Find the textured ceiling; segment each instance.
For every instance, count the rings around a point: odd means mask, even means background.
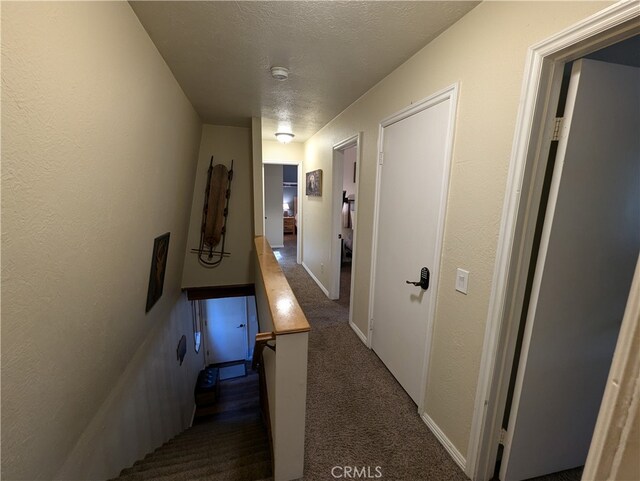
[[[331,1],[189,2],[137,1],[130,4],[204,122],[213,124],[249,126],[251,117],[263,117],[263,137],[273,139],[276,128],[289,126],[299,141],[307,139],[394,69],[479,3],[456,1],[441,2],[423,1],[396,2],[368,1],[335,2]],[[291,72],[289,80],[281,83],[271,78],[269,68],[274,65],[288,67]]]

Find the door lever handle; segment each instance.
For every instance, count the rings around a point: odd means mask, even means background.
[[[422,287],[420,288],[424,290],[427,290],[429,286],[430,274],[430,270],[426,267],[422,267],[420,274],[420,280],[416,282],[417,281],[412,281],[406,280],[406,284]]]
[[[245,324],[239,324],[241,325],[237,326],[237,328],[241,328],[245,327]]]

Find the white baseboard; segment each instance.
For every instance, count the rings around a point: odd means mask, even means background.
[[[284,248],[284,244],[279,244],[281,245],[271,245],[272,250],[273,249],[278,248]]]
[[[349,324],[352,329],[367,347],[369,347],[368,345],[368,341],[367,336],[365,336],[355,323],[354,323],[350,321]]]
[[[431,418],[424,412],[421,417],[431,431],[447,451],[459,467],[466,473],[466,460],[453,444]]]
[[[307,272],[310,276],[316,283],[319,287],[325,294],[328,297],[330,297],[329,292],[325,287],[319,280],[312,272],[308,266],[303,261],[302,264],[303,267]]]

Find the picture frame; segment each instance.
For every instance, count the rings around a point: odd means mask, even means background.
[[[306,173],[306,196],[322,196],[322,169],[318,169]]]
[[[163,287],[169,248],[170,232],[164,234],[155,238],[152,254],[151,266],[145,312],[149,312],[154,305],[161,296],[163,291]]]

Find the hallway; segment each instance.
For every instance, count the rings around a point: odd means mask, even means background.
[[[312,328],[309,339],[308,381],[305,453],[305,480],[332,479],[332,468],[336,467],[333,474],[342,475],[342,467],[368,468],[372,478],[381,471],[381,479],[422,481],[431,480],[467,480],[466,476],[449,456],[418,415],[416,406],[374,353],[363,345],[348,325],[348,306],[326,297],[295,259],[295,236],[285,236],[285,248],[277,249],[282,255],[280,264]]]

